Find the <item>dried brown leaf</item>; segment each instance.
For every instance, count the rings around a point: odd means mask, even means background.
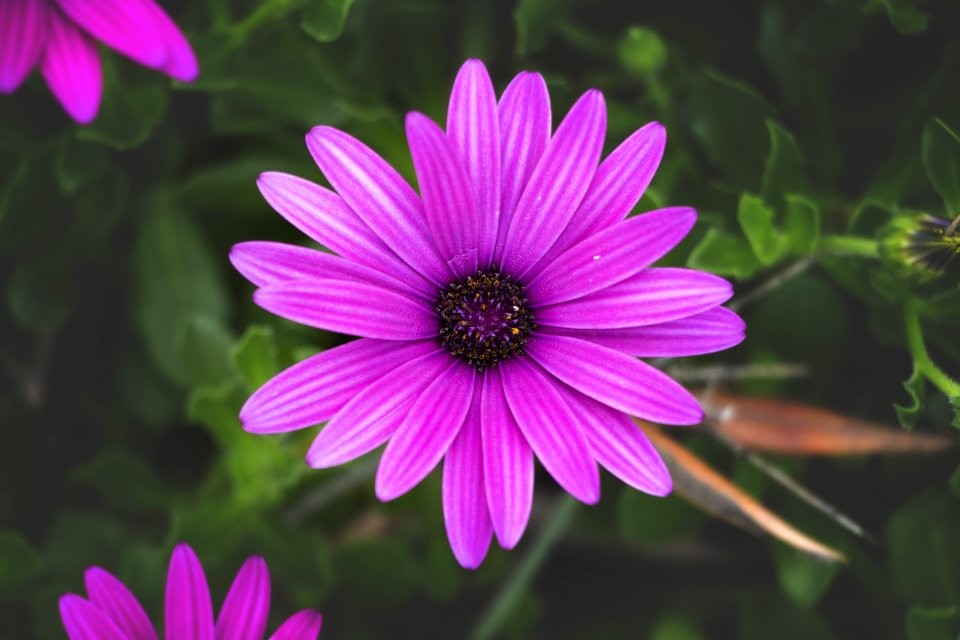
[[[676,492],[708,513],[749,531],[768,534],[804,552],[821,559],[833,562],[845,562],[845,557],[839,552],[815,540],[788,524],[726,478],[722,476],[684,446],[667,436],[654,425],[638,420],[639,424],[661,455],[671,473]]]
[[[955,445],[950,437],[935,434],[911,432],[875,424],[812,406],[772,398],[743,396],[721,393],[712,393],[706,403],[711,427],[721,435],[746,449],[784,454],[848,456],[882,453],[889,454],[921,454],[942,452]]]

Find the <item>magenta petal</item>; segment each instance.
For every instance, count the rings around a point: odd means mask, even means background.
[[[285,621],[271,637],[270,640],[316,640],[321,629],[322,623],[322,617],[320,613],[312,610],[304,610],[295,614]]]
[[[260,175],[257,182],[261,193],[270,205],[288,221],[313,240],[344,257],[392,275],[427,295],[435,295],[436,287],[430,283],[394,254],[337,194],[311,182],[292,175],[276,172],[268,172]]]
[[[578,393],[579,398],[572,399],[569,404],[579,419],[597,461],[615,476],[631,487],[652,495],[665,496],[672,492],[672,481],[668,470],[657,451],[637,424],[624,413],[614,410]]]
[[[539,368],[522,358],[514,358],[501,363],[500,372],[504,393],[511,411],[528,443],[542,464],[560,486],[576,498],[588,504],[594,504],[599,500],[600,490],[599,472],[577,420],[555,386]]]
[[[471,405],[477,370],[458,359],[439,375],[435,376],[413,404],[406,419],[390,440],[381,459],[376,476],[375,486],[377,497],[382,501],[394,500],[414,487],[436,467],[461,429]]]
[[[527,525],[531,511],[534,485],[534,461],[533,452],[520,430],[505,398],[498,370],[494,368],[486,371],[484,376],[481,401],[481,423],[483,454],[483,474],[490,517],[501,548],[511,549],[518,543]]]
[[[344,334],[391,340],[412,340],[437,336],[437,319],[433,311],[426,303],[395,291],[369,283],[338,280],[302,280],[275,284],[256,290],[253,300],[267,311],[301,324]]]
[[[557,241],[544,257],[540,264],[546,265],[567,249],[600,229],[604,229],[624,219],[638,202],[655,174],[663,154],[666,142],[666,130],[660,123],[654,122],[639,129],[613,151],[600,165],[580,206]]]
[[[250,397],[241,409],[240,416],[244,429],[252,433],[265,434],[285,432],[318,424],[329,419],[369,385],[407,362],[438,350],[433,341],[411,342],[383,341],[363,338],[325,351],[290,367],[267,382]]]
[[[460,279],[477,272],[478,222],[474,189],[461,157],[438,125],[424,115],[414,112],[407,115],[406,124],[407,136],[420,188],[427,225],[443,259],[452,267],[458,268],[454,273]],[[463,260],[464,256],[471,256],[473,260]]]
[[[263,558],[253,555],[243,565],[237,575],[226,597],[217,619],[215,630],[217,640],[261,640],[266,629],[270,602],[270,579],[267,565]]]
[[[93,566],[85,572],[85,584],[91,603],[110,618],[113,623],[120,629],[128,640],[157,640],[157,634],[145,611],[130,591],[115,577],[104,570]]]
[[[49,13],[47,42],[40,64],[40,69],[51,91],[70,116],[80,124],[88,124],[94,119],[99,108],[102,91],[102,71],[97,48],[91,39],[57,11],[52,9]]]
[[[307,135],[307,146],[314,159],[329,181],[352,209],[386,245],[409,265],[436,284],[446,286],[450,279],[450,273],[443,260],[439,256],[430,236],[421,202],[414,191],[392,167],[368,147],[351,136],[336,129],[321,126],[315,128]]]
[[[458,73],[451,93],[447,118],[447,135],[464,162],[471,181],[476,200],[478,231],[478,257],[481,268],[488,268],[492,259],[498,229],[500,213],[500,138],[496,97],[490,77],[481,61],[473,59],[465,62]]]
[[[39,61],[45,45],[49,11],[43,0],[4,0],[0,5],[0,93],[10,93],[16,90]]]
[[[199,66],[195,55],[189,43],[183,33],[170,17],[154,0],[143,0],[144,6],[153,16],[155,29],[166,46],[167,54],[167,59],[161,70],[172,78],[181,82],[193,82],[199,74]]]
[[[606,113],[602,94],[594,89],[584,94],[571,109],[550,141],[526,185],[512,217],[504,242],[501,264],[504,270],[516,279],[521,279],[558,238],[578,207],[593,177],[602,148],[606,125]]]
[[[723,307],[716,307],[700,314],[655,325],[608,330],[545,328],[548,332],[581,338],[634,356],[651,357],[679,357],[700,355],[725,350],[742,342],[745,336],[745,323],[737,314]]]
[[[691,230],[696,218],[694,210],[687,208],[668,208],[650,212],[629,219],[587,238],[562,254],[533,278],[527,288],[527,292],[534,307],[564,302],[601,290],[634,275],[660,258],[676,245]]]
[[[229,256],[232,264],[249,280],[259,287],[289,281],[316,279],[329,279],[365,282],[417,296],[421,295],[418,290],[382,272],[331,254],[299,246],[270,242],[257,241],[240,243],[233,247]]]
[[[394,369],[355,395],[330,421],[321,431],[307,453],[307,463],[315,468],[326,468],[345,463],[369,452],[378,447],[394,434],[407,415],[411,406],[425,388],[450,366],[450,355],[435,347],[430,353],[418,357],[410,356],[410,361]]]
[[[157,26],[154,10],[151,6],[151,0],[56,0],[57,4],[69,18],[96,39],[141,64],[156,69],[161,69],[167,63],[169,56],[163,33]]]
[[[692,425],[702,421],[703,413],[697,401],[686,389],[657,369],[621,352],[576,338],[544,334],[531,337],[525,348],[526,352],[546,370],[568,385],[588,396],[630,415],[665,424]]]
[[[104,612],[86,600],[75,594],[66,594],[59,599],[59,607],[63,624],[70,640],[128,640],[126,635],[114,624]]]
[[[694,315],[715,307],[729,299],[733,293],[731,285],[720,277],[699,271],[677,268],[651,268],[600,291],[570,301],[539,308],[535,311],[537,324],[574,328],[606,329],[652,325]]]
[[[522,72],[508,85],[498,105],[501,157],[500,216],[493,262],[500,263],[503,253],[503,247],[512,218],[525,187],[549,142],[551,130],[551,114],[549,94],[543,78],[538,73]]]
[[[165,637],[187,640],[214,640],[214,624],[213,613],[209,590],[203,569],[196,555],[188,545],[180,543],[175,547],[170,563],[166,588],[165,609]]]
[[[444,518],[449,541],[455,557],[464,568],[475,569],[481,564],[488,550],[493,532],[490,514],[485,494],[483,450],[481,436],[481,385],[475,385],[473,400],[467,417],[458,435],[451,445],[444,459],[442,485],[442,495]]]

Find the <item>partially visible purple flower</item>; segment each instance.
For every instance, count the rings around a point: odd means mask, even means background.
[[[195,55],[181,31],[154,0],[0,0],[0,93],[13,93],[37,65],[51,91],[72,118],[82,124],[89,124],[97,114],[102,94],[102,72],[96,40],[101,42],[139,63],[162,72],[181,82],[194,81],[199,71]]]
[[[166,590],[164,637],[171,640],[262,640],[268,621],[270,598],[270,584],[268,568],[263,558],[255,556],[249,558],[238,572],[215,622],[210,595],[203,569],[193,550],[187,544],[180,544],[174,549],[169,568]],[[92,567],[84,574],[88,598],[69,593],[60,598],[60,610],[63,623],[70,640],[158,640],[159,636],[140,603],[119,580],[103,569]],[[269,640],[317,640],[322,621],[320,613],[304,609],[285,621]]]
[[[375,483],[378,498],[392,501],[414,487],[443,460],[443,510],[452,551],[465,568],[481,564],[494,533],[504,549],[518,543],[531,513],[535,457],[567,492],[589,505],[599,500],[601,465],[630,486],[657,496],[669,493],[673,485],[664,463],[630,415],[665,424],[697,424],[703,416],[696,399],[674,380],[637,358],[691,356],[729,348],[744,339],[744,324],[736,314],[719,306],[733,294],[730,284],[717,276],[687,269],[650,267],[685,236],[696,220],[693,209],[674,206],[627,218],[653,177],[665,148],[666,134],[659,122],[643,126],[600,162],[606,127],[604,97],[596,90],[585,92],[552,134],[549,98],[542,76],[524,71],[511,82],[498,101],[484,64],[474,59],[464,64],[453,86],[445,131],[421,113],[409,113],[405,126],[420,189],[420,196],[381,157],[346,132],[319,126],[307,134],[307,147],[336,192],[291,175],[266,172],[257,182],[265,198],[279,213],[331,253],[271,242],[243,242],[232,249],[231,262],[258,288],[253,298],[264,309],[301,324],[361,337],[299,363],[271,379],[248,400],[240,414],[245,430],[266,435],[326,423],[306,455],[308,464],[320,469],[346,463],[385,444]]]

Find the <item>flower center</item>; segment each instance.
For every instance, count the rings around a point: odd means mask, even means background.
[[[441,293],[436,306],[436,311],[440,317],[440,336],[442,345],[454,355],[464,359],[479,370],[497,365],[499,361],[521,351],[535,325],[523,293],[523,287],[495,270],[482,271],[459,282],[453,283]]]

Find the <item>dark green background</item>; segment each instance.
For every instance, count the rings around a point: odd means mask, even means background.
[[[190,541],[206,565],[217,605],[246,555],[265,555],[275,583],[271,628],[299,607],[321,608],[327,638],[469,638],[549,521],[560,494],[541,473],[530,530],[514,552],[494,550],[476,573],[460,570],[446,545],[436,474],[405,498],[384,506],[374,499],[370,460],[331,471],[310,471],[302,461],[310,432],[263,438],[243,433],[235,416],[249,392],[282,368],[341,339],[276,319],[252,306],[251,288],[225,260],[232,243],[254,239],[303,242],[259,197],[254,180],[262,170],[285,170],[322,182],[303,145],[303,134],[314,124],[336,125],[362,138],[412,179],[402,114],[416,108],[442,122],[453,75],[467,56],[484,58],[499,91],[522,68],[543,72],[551,89],[555,120],[589,86],[603,90],[609,109],[608,149],[651,119],[665,123],[669,142],[661,170],[637,211],[669,204],[695,206],[701,215],[694,233],[669,260],[731,276],[739,292],[749,291],[795,260],[813,257],[813,266],[744,309],[749,338],[730,352],[685,363],[793,363],[808,367],[801,380],[754,379],[730,385],[733,390],[779,394],[894,425],[894,403],[911,405],[901,382],[912,372],[900,314],[907,300],[918,301],[927,346],[945,371],[960,371],[960,296],[955,275],[919,280],[891,254],[869,255],[890,216],[960,213],[960,142],[948,132],[960,126],[960,5],[949,0],[817,0],[635,2],[359,0],[201,0],[165,4],[197,49],[202,71],[198,83],[179,86],[106,50],[105,99],[96,124],[80,129],[64,116],[36,74],[16,95],[0,98],[0,573],[0,636],[63,638],[55,601],[65,590],[81,591],[83,568],[96,563],[125,579],[159,622],[167,559],[175,541]],[[798,502],[704,435],[683,434],[686,442],[797,526],[848,553],[850,565],[836,570],[702,515],[679,498],[649,499],[605,477],[601,505],[575,511],[573,522],[496,633],[505,638],[653,638],[660,640],[807,638],[956,639],[960,626],[960,486],[955,452],[929,459],[778,460],[787,470],[863,524],[879,541],[860,542]],[[949,400],[931,386],[923,404],[901,412],[917,429],[954,434]]]

